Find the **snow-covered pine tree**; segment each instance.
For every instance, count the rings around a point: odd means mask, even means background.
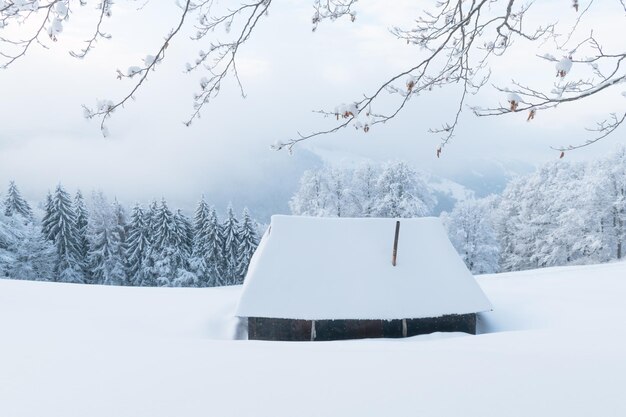
[[[194,214],[192,253],[190,259],[190,267],[197,277],[199,286],[205,287],[210,285],[210,278],[208,272],[208,256],[210,248],[209,235],[209,227],[210,209],[203,196],[198,204]]]
[[[185,254],[184,249],[180,246],[183,239],[180,227],[181,222],[169,209],[163,198],[156,212],[155,223],[156,229],[151,253],[152,261],[154,265],[153,269],[156,275],[157,284],[163,286],[181,285],[181,282],[177,278],[188,280],[187,271],[185,267]]]
[[[147,262],[150,252],[150,240],[148,234],[148,224],[146,214],[139,204],[136,204],[132,210],[128,233],[128,237],[125,249],[126,267],[126,273],[130,285],[135,286],[151,286],[156,285],[152,280],[152,272],[148,269]]]
[[[0,201],[0,277],[29,280],[54,280],[54,269],[56,257],[55,249],[51,242],[45,239],[38,225],[35,225],[32,213],[26,210],[20,202],[21,196],[15,187],[14,192],[10,191],[9,196],[5,201],[14,207],[7,211]]]
[[[46,196],[46,200],[44,206],[44,214],[41,222],[42,224],[42,233],[46,239],[51,241],[54,240],[51,231],[52,224],[52,220],[54,209],[52,194],[48,191]]]
[[[175,234],[177,242],[176,246],[180,249],[184,257],[188,258],[191,254],[193,241],[193,227],[191,222],[188,217],[184,215],[180,209],[177,209],[174,216],[176,228],[176,232]]]
[[[93,283],[107,285],[124,285],[126,282],[126,278],[123,258],[120,257],[120,242],[117,233],[117,220],[114,205],[109,204],[102,192],[94,192],[92,196],[92,205],[89,228],[90,251],[88,255],[89,265],[92,273]]]
[[[212,287],[217,286],[226,285],[226,275],[223,268],[224,260],[224,241],[222,227],[219,222],[215,208],[211,207],[209,212],[209,216],[205,233],[208,246],[205,253],[205,259],[207,271],[208,285]]]
[[[87,257],[89,249],[89,242],[87,238],[88,228],[88,221],[89,217],[82,193],[79,189],[77,191],[74,198],[74,210],[76,214],[76,226],[78,234],[78,244],[81,264],[85,266],[85,270],[84,271],[86,280],[89,281],[91,280]]]
[[[33,213],[31,208],[25,199],[21,195],[14,181],[10,181],[6,197],[4,201],[4,212],[5,216],[9,217],[16,214],[22,216],[25,220],[29,221],[33,219]]]
[[[85,278],[83,274],[83,266],[80,262],[79,236],[76,226],[76,216],[70,196],[64,189],[60,183],[56,188],[52,201],[51,211],[43,226],[45,230],[49,231],[48,237],[55,243],[57,258],[54,270],[55,274],[55,280],[63,282],[68,282],[81,283],[85,282]]]
[[[198,286],[198,279],[195,273],[190,269],[189,262],[192,248],[193,236],[192,226],[190,221],[179,208],[174,215],[175,233],[175,243],[173,256],[175,265],[174,278],[172,282],[172,286],[181,287]]]
[[[250,216],[247,208],[245,208],[243,212],[239,234],[239,239],[240,239],[238,251],[239,255],[238,260],[237,275],[236,273],[237,280],[234,284],[239,284],[243,283],[251,259],[258,245],[257,228]]]
[[[56,258],[55,248],[52,243],[44,238],[39,227],[32,222],[25,223],[22,221],[17,220],[17,216],[12,216],[9,221],[13,223],[12,228],[17,232],[19,237],[9,249],[13,256],[13,260],[8,268],[8,276],[13,279],[32,280],[51,280],[54,276],[54,269]]]
[[[165,199],[162,199],[160,204],[157,208],[153,218],[154,235],[153,248],[157,253],[166,247],[175,245],[176,241],[176,226],[174,216],[168,207]]]
[[[4,215],[4,210],[0,210],[0,277],[8,277],[13,264],[16,262],[16,255],[14,252],[14,248],[17,243],[22,237],[19,232],[10,221],[12,219]]]
[[[156,235],[158,226],[157,225],[157,220],[159,208],[158,202],[154,199],[148,206],[148,208],[145,213],[146,217],[146,226],[147,224],[149,238],[151,243],[153,243]]]
[[[143,273],[145,277],[144,285],[151,286],[158,286],[157,279],[158,278],[155,267],[155,259],[157,259],[155,245],[158,226],[157,223],[157,218],[159,209],[159,205],[156,200],[152,200],[145,211],[146,236],[148,240],[149,245],[143,265]]]
[[[130,285],[130,281],[126,273],[126,251],[125,251],[128,235],[128,222],[126,212],[124,208],[116,198],[113,204],[113,225],[112,234],[114,246],[113,249],[116,262],[116,270],[119,270],[121,285]]]
[[[235,216],[232,204],[229,204],[227,209],[226,218],[222,224],[223,248],[223,263],[224,279],[225,285],[233,285],[238,281],[237,276],[238,268],[239,248],[240,238],[238,221]]]

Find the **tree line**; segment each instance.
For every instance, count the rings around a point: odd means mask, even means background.
[[[165,200],[154,201],[146,208],[136,203],[129,216],[125,209],[117,200],[110,204],[102,192],[93,192],[89,207],[79,189],[73,198],[60,184],[46,198],[41,219],[35,216],[31,207],[22,196],[15,183],[11,181],[0,211],[0,276],[11,278],[94,284],[140,286],[192,286],[203,287],[242,284],[251,257],[258,244],[258,224],[245,208],[239,220],[229,204],[224,221],[219,220],[216,210],[202,198],[197,205],[193,218],[189,218],[179,210],[171,210]]]
[[[457,202],[451,212],[443,212],[440,216],[452,243],[470,270],[477,274],[530,269],[562,265],[606,262],[626,256],[626,147],[620,147],[606,157],[588,163],[579,163],[560,160],[546,164],[531,174],[515,178],[509,182],[501,194]],[[420,178],[420,174],[404,162],[394,162],[381,165],[365,163],[355,168],[326,167],[305,173],[301,179],[299,188],[290,201],[291,213],[318,216],[349,217],[418,217],[431,214],[435,199],[427,184]]]
[[[453,211],[445,216],[452,241],[471,269],[476,272],[512,271],[561,265],[597,263],[623,259],[626,236],[626,148],[622,146],[603,158],[587,163],[559,161],[546,164],[530,175],[520,177],[510,181],[501,195],[457,204]]]
[[[344,168],[325,166],[320,169],[306,171],[301,177],[299,187],[289,202],[292,213],[298,215],[341,217],[418,217],[430,214],[437,201],[431,189],[420,177],[417,171],[404,161],[395,161],[380,165],[364,163],[354,168]]]

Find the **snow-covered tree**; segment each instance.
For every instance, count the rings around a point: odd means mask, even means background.
[[[191,253],[192,249],[193,241],[193,227],[188,217],[184,215],[180,209],[177,209],[174,216],[176,228],[175,234],[177,241],[176,245],[181,251],[185,257],[189,257]]]
[[[597,197],[601,203],[601,207],[598,213],[602,218],[602,226],[604,233],[605,242],[610,248],[611,256],[621,260],[625,255],[626,233],[626,146],[621,145],[612,154],[607,157],[602,159],[595,164],[593,172],[599,174],[594,177],[594,183]]]
[[[8,265],[2,266],[2,248],[0,248],[0,277],[4,269],[7,276],[14,279],[31,280],[51,280],[54,276],[54,269],[56,258],[56,254],[55,249],[51,242],[45,239],[41,232],[40,228],[32,222],[25,223],[15,215],[8,219],[9,226],[13,231],[14,236],[18,238],[7,248],[11,255],[11,261]]]
[[[367,162],[359,165],[353,172],[352,181],[351,193],[356,216],[365,217],[372,217],[375,211],[374,206],[377,193],[377,181],[380,174],[378,167],[371,163]]]
[[[193,240],[193,228],[189,219],[178,209],[174,215],[176,244],[175,245],[177,263],[176,274],[172,282],[172,286],[183,287],[198,286],[198,276],[193,272],[189,262],[191,255]]]
[[[492,273],[499,271],[499,246],[492,218],[493,208],[493,198],[481,200],[470,200],[457,203],[452,211],[448,214],[442,214],[450,239],[470,271],[477,274]]]
[[[210,278],[208,272],[208,255],[210,250],[209,231],[209,227],[210,209],[203,196],[198,204],[194,214],[192,253],[190,259],[190,268],[196,275],[200,286],[208,286],[210,282]]]
[[[53,241],[56,248],[57,258],[55,268],[55,279],[64,282],[71,282],[80,283],[85,282],[85,278],[83,274],[83,266],[80,261],[81,257],[79,242],[79,234],[76,225],[76,216],[71,199],[69,195],[59,183],[51,200],[50,212],[44,217],[43,230],[48,232],[47,238]]]
[[[148,224],[146,214],[139,204],[136,204],[132,210],[125,250],[126,268],[126,272],[130,285],[137,286],[151,286],[156,284],[152,280],[152,274],[148,267],[147,262],[151,248],[148,233]]]
[[[156,212],[155,223],[156,228],[152,245],[151,255],[154,271],[158,285],[165,286],[177,286],[190,285],[194,284],[196,280],[195,275],[190,272],[187,264],[189,255],[189,221],[183,218],[181,213],[172,214],[163,198]]]
[[[227,209],[226,218],[223,223],[221,228],[224,247],[223,248],[223,268],[224,274],[223,279],[226,285],[232,285],[238,282],[238,271],[239,249],[240,241],[238,220],[236,219],[232,205],[230,203]]]
[[[0,210],[0,277],[8,277],[12,266],[15,262],[16,256],[14,252],[14,248],[17,243],[22,237],[13,225],[10,218],[4,215],[4,210]]]
[[[76,226],[78,234],[78,245],[81,258],[80,261],[86,268],[88,265],[87,257],[89,250],[89,242],[87,237],[88,231],[88,224],[89,214],[86,207],[83,196],[80,190],[77,190],[74,199],[74,210],[76,214]],[[89,277],[90,273],[85,268],[85,276]]]
[[[108,285],[126,285],[126,277],[123,253],[123,243],[119,230],[120,226],[118,223],[124,219],[118,219],[120,209],[118,204],[110,205],[102,192],[95,192],[92,197],[92,206],[89,227],[90,248],[88,257],[93,283]]]
[[[205,254],[206,271],[208,280],[208,286],[221,286],[227,284],[225,277],[224,266],[224,241],[222,227],[217,216],[215,208],[211,207],[209,212],[209,216],[205,233],[206,236],[207,246]]]
[[[127,275],[125,266],[127,262],[126,257],[126,248],[128,236],[128,221],[125,208],[119,202],[116,198],[112,205],[113,222],[112,237],[115,244],[113,248],[116,261],[119,263],[117,267],[122,271],[120,275],[120,285],[131,285]]]
[[[374,212],[377,217],[419,217],[429,215],[436,203],[432,193],[425,183],[418,178],[418,173],[406,163],[401,161],[385,163],[376,185],[376,197],[374,203]]]
[[[56,255],[54,246],[42,235],[40,227],[36,225],[30,206],[22,197],[14,182],[11,182],[4,203],[4,207],[0,207],[0,275],[14,279],[37,280],[47,280],[54,279]]]
[[[351,190],[349,184],[350,179],[347,171],[339,168],[328,167],[324,175],[326,178],[326,192],[327,210],[331,217],[345,217],[353,215],[354,211],[351,205],[352,201],[350,197]]]
[[[237,278],[236,284],[244,283],[243,281],[247,272],[250,261],[258,245],[257,228],[250,216],[247,208],[245,208],[243,212],[239,233],[238,264],[236,276]]]
[[[32,210],[30,206],[27,202],[22,196],[17,187],[14,181],[10,181],[6,196],[4,202],[4,214],[7,216],[11,216],[16,214],[22,216],[26,220],[32,220],[33,215]]]
[[[517,270],[575,263],[586,263],[607,260],[606,245],[603,236],[603,224],[602,207],[606,204],[599,202],[598,197],[604,198],[605,192],[598,192],[597,180],[605,174],[581,164],[560,161],[542,166],[534,173],[511,181],[502,194],[497,212],[496,227],[501,245],[501,265],[504,270]]]
[[[41,222],[42,224],[42,233],[46,239],[50,240],[54,240],[51,229],[52,222],[51,218],[53,217],[54,209],[54,205],[52,195],[49,191],[46,196],[46,200],[44,204],[44,214]]]
[[[325,177],[325,170],[311,170],[305,171],[300,179],[299,188],[289,202],[290,208],[293,214],[313,216],[325,216],[329,215],[328,210],[328,192],[327,181]]]

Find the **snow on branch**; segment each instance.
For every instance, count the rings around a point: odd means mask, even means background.
[[[296,144],[316,137],[335,133],[349,127],[365,132],[390,121],[405,110],[409,100],[427,97],[434,90],[446,87],[458,95],[446,122],[428,130],[440,137],[437,157],[456,134],[463,112],[469,107],[477,116],[494,116],[524,112],[526,120],[531,121],[542,111],[586,99],[614,88],[626,81],[625,63],[626,51],[607,51],[593,33],[578,43],[580,25],[599,2],[595,0],[562,0],[563,13],[575,14],[574,23],[567,25],[559,23],[560,14],[549,18],[541,24],[529,24],[529,11],[535,7],[535,1],[507,0],[435,0],[430,7],[420,13],[410,27],[391,27],[390,32],[398,40],[418,50],[415,61],[402,70],[387,76],[361,96],[335,108],[317,111],[322,116],[335,119],[336,123],[329,128],[298,134],[293,138],[276,142],[273,148],[292,150]],[[157,65],[165,59],[166,49],[187,22],[194,22],[192,39],[202,46],[197,56],[186,65],[186,73],[201,73],[199,89],[194,95],[193,109],[185,124],[189,125],[200,116],[205,106],[221,92],[225,79],[233,76],[242,95],[246,97],[237,66],[238,53],[252,36],[262,18],[267,15],[272,0],[251,0],[222,4],[214,0],[180,0],[177,24],[142,62],[117,71],[117,78],[134,80],[127,93],[120,100],[100,100],[94,108],[84,106],[86,117],[99,119],[102,132],[106,135],[105,123],[115,111],[133,99]],[[6,68],[25,55],[34,44],[46,47],[46,38],[56,42],[72,15],[71,4],[87,5],[87,0],[0,0],[0,67]],[[522,44],[529,44],[546,51],[538,58],[554,65],[554,72],[548,71],[542,76],[555,78],[554,87],[545,91],[515,76],[507,86],[490,84],[493,58],[503,57]],[[357,0],[311,0],[313,8],[312,27],[314,32],[324,20],[332,21],[345,17],[355,21]],[[112,36],[102,29],[106,17],[111,17],[112,0],[98,0],[99,16],[82,50],[70,52],[73,57],[84,58],[98,41]],[[488,84],[502,95],[502,103],[479,106],[468,101]],[[600,134],[582,146],[593,143],[618,128],[623,118],[611,116],[591,130]],[[603,7],[616,6],[618,14],[626,10],[625,0],[603,1]],[[224,31],[226,39],[217,40],[217,31]],[[20,35],[4,35],[7,27],[20,28],[8,32]],[[562,149],[575,149],[581,146],[569,145]]]
[[[199,118],[202,108],[213,98],[219,94],[223,80],[231,73],[235,78],[239,87],[242,97],[246,96],[237,68],[236,60],[239,49],[250,37],[262,17],[267,13],[272,0],[261,0],[251,3],[243,4],[236,8],[230,9],[224,14],[212,14],[213,1],[205,1],[194,5],[193,9],[198,15],[196,26],[197,31],[193,39],[199,41],[203,40],[217,29],[222,28],[228,33],[235,32],[233,39],[229,41],[219,42],[210,42],[208,51],[200,50],[194,63],[187,63],[186,72],[200,71],[208,74],[200,80],[200,91],[194,95],[194,111],[185,123],[188,127],[194,119]],[[233,25],[238,29],[233,31]]]
[[[345,16],[349,17],[352,22],[354,22],[356,18],[356,12],[353,7],[358,0],[314,0],[313,4],[314,10],[312,21],[313,26],[312,30],[316,31],[320,23],[324,20],[329,20],[333,21]]]
[[[492,73],[491,62],[494,57],[501,57],[509,53],[517,41],[533,43],[542,48],[553,42],[558,56],[548,53],[539,58],[555,63],[556,81],[550,92],[514,80],[507,86],[492,86],[502,93],[506,103],[492,107],[468,106],[477,116],[492,116],[526,111],[526,120],[532,121],[540,110],[554,108],[561,104],[586,99],[624,82],[626,75],[623,65],[626,51],[606,52],[592,33],[576,46],[567,46],[575,37],[579,24],[594,4],[594,0],[587,1],[584,6],[578,1],[570,1],[571,9],[564,7],[564,12],[578,13],[577,20],[567,28],[558,24],[559,15],[539,26],[528,26],[526,17],[535,2],[523,3],[517,0],[440,0],[429,10],[425,10],[410,28],[393,27],[391,31],[396,38],[420,49],[421,57],[413,66],[388,78],[370,93],[353,104],[358,111],[337,115],[338,124],[328,129],[304,134],[298,133],[297,138],[276,142],[274,149],[291,149],[298,143],[322,135],[334,133],[351,125],[366,132],[378,124],[386,123],[403,111],[409,99],[426,95],[433,90],[443,87],[452,87],[458,94],[455,109],[449,120],[439,127],[428,130],[440,136],[440,143],[436,151],[437,157],[454,136],[461,115],[467,106],[466,101],[488,84]],[[614,131],[620,124],[612,117],[593,130],[601,135],[586,143],[591,144]],[[572,66],[587,65],[593,76],[576,80],[571,77]],[[383,104],[380,95],[384,92],[397,96],[395,104]],[[318,111],[325,116],[333,115],[331,111]],[[579,148],[572,145],[566,149]],[[361,121],[364,115],[368,122]]]
[[[98,101],[97,107],[93,109],[83,105],[84,114],[87,119],[100,118],[100,128],[105,138],[108,134],[108,130],[105,123],[111,116],[116,109],[125,105],[129,100],[133,99],[135,94],[146,80],[150,70],[154,70],[157,64],[161,62],[165,57],[165,52],[168,47],[170,42],[180,30],[189,11],[191,1],[187,0],[184,5],[178,25],[165,37],[164,41],[155,55],[147,55],[143,60],[143,65],[130,67],[126,74],[118,69],[118,79],[138,77],[138,80],[130,92],[123,98],[116,102],[109,100],[102,100]]]

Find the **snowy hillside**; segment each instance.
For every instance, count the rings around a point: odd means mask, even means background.
[[[480,317],[481,335],[437,334],[402,340],[368,340],[341,342],[285,343],[233,340],[238,330],[233,315],[241,288],[200,289],[110,287],[0,280],[0,416],[14,417],[233,416],[526,416],[626,416],[623,392],[626,382],[626,303],[626,262],[594,266],[558,268],[478,277],[495,310]]]

